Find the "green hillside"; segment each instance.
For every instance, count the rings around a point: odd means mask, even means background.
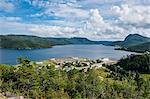
[[[149,42],[150,42],[150,38],[137,34],[131,34],[127,36],[123,42],[123,46],[132,46],[144,43]]]
[[[130,34],[123,40],[125,41],[119,41],[113,42],[113,45],[117,45],[121,46],[126,47],[132,46],[144,43],[150,42],[150,38],[137,34]]]
[[[146,42],[148,43],[144,43],[132,46],[128,47],[127,50],[139,52],[143,52],[148,51],[150,52],[150,42]]]
[[[124,41],[114,41],[116,42],[108,41],[92,41],[86,38],[77,37],[69,38],[59,38],[39,37],[35,36],[21,35],[0,35],[0,39],[1,45],[0,43],[0,48],[5,48],[22,49],[26,49],[43,48],[49,48],[56,45],[60,45],[75,44],[97,44],[110,45],[117,46],[115,45],[122,47],[118,49],[131,51],[142,52],[149,51],[150,47],[150,38],[142,36],[138,34],[131,34],[127,36]]]
[[[124,50],[136,52],[141,52],[150,51],[150,38],[142,36],[138,34],[131,34],[127,36],[124,41],[119,41],[113,42],[112,46],[113,45],[116,46],[116,45],[121,47],[122,48],[118,48],[116,49],[123,50]]]
[[[0,39],[1,43],[0,47],[3,48],[8,48],[21,49],[36,48],[49,48],[55,45],[59,45],[74,44],[102,44],[107,45],[113,43],[110,41],[93,41],[89,40],[86,38],[75,37],[73,38],[47,38],[34,36],[22,35],[0,35]]]
[[[14,35],[10,35],[6,36],[2,35],[0,37],[1,43],[0,47],[3,48],[12,48],[17,49],[32,48],[45,48],[52,47],[53,44],[47,40],[39,37],[33,36],[24,36],[22,35],[18,36]]]

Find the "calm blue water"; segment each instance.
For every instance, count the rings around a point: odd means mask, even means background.
[[[114,50],[114,47],[110,46],[98,45],[64,45],[60,46],[55,46],[52,48],[40,49],[28,50],[24,50],[6,49],[0,49],[0,63],[3,64],[10,64],[12,65],[17,64],[17,58],[21,56],[22,57],[27,57],[32,60],[34,61],[38,61],[45,60],[50,58],[67,57],[73,56],[76,57],[82,57],[94,59],[100,58],[104,58],[107,57],[114,60],[117,60],[124,56],[131,54],[135,54],[133,52],[129,52],[125,51]]]

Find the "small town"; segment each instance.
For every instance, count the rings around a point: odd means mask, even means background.
[[[62,68],[67,71],[74,69],[76,69],[80,70],[85,69],[85,71],[89,68],[100,68],[102,67],[103,69],[103,65],[109,65],[117,63],[117,61],[111,60],[109,58],[93,59],[84,58],[72,57],[67,57],[63,58],[52,58],[46,61],[40,62],[36,62],[36,64],[40,65],[41,63],[41,66],[44,62],[48,62],[53,63],[55,64],[55,68]],[[49,65],[50,67],[50,64]]]

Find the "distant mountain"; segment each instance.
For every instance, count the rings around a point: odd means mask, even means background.
[[[47,39],[51,42],[53,42],[53,44],[58,45],[71,44],[99,44],[108,45],[112,44],[112,41],[92,41],[86,38],[78,37],[74,37],[72,38],[45,38]]]
[[[75,37],[73,38],[44,38],[46,39],[53,43],[54,45],[58,45],[71,44],[92,44],[96,42],[92,41],[91,41],[86,38],[83,38]]]
[[[108,45],[112,43],[111,41],[92,41],[86,38],[75,37],[73,38],[47,38],[34,36],[24,35],[0,35],[1,44],[0,45],[1,48],[7,48],[22,49],[28,49],[32,48],[30,49],[37,48],[49,48],[55,45],[59,45],[74,44],[99,44]]]
[[[137,34],[131,34],[127,36],[124,41],[117,41],[112,43],[112,45],[116,45],[121,47],[122,48],[118,48],[116,49],[131,51],[137,52],[141,52],[150,51],[150,38]]]
[[[120,46],[119,50],[124,50],[140,52],[149,51],[150,47],[150,38],[142,36],[138,34],[131,34],[127,36],[124,41],[114,41],[116,42],[108,41],[92,41],[86,38],[77,37],[69,38],[59,38],[45,37],[41,37],[25,35],[0,35],[0,48],[5,48],[22,49],[27,49],[44,48],[49,48],[56,45],[60,45],[75,44],[100,44],[107,45]]]
[[[127,47],[136,45],[148,42],[150,42],[150,38],[137,34],[129,34],[125,39],[124,41],[118,41],[113,43],[113,45],[117,45],[125,47]]]

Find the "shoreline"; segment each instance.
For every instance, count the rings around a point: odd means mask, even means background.
[[[46,60],[36,61],[30,61],[33,62],[39,65],[44,63],[45,62],[53,62],[59,64],[70,63],[75,62],[88,61],[86,62],[90,61],[97,62],[95,61],[100,61],[107,64],[111,63],[115,63],[119,60],[113,60],[106,57],[104,58],[91,59],[89,58],[73,57],[61,57],[59,58],[50,58]],[[1,65],[5,65],[18,66],[19,64],[20,63],[14,65],[8,64],[0,64]]]
[[[84,45],[82,44],[74,45],[70,44],[72,45],[61,45],[55,46],[52,48],[34,49],[27,50],[29,49],[22,50],[18,49],[20,50],[1,49],[2,54],[1,55],[0,65],[1,64],[16,65],[17,63],[16,61],[19,56],[21,56],[25,58],[28,58],[35,61],[41,61],[46,60],[50,58],[57,58],[73,56],[83,58],[95,59],[102,58],[106,58],[106,57],[111,59],[112,60],[118,60],[124,56],[131,54],[133,54],[127,51],[115,51],[115,47],[111,46],[107,46],[99,44],[93,45]]]
[[[130,52],[143,53],[145,52],[143,51],[133,51],[128,49],[120,48],[115,48],[115,44],[114,46],[112,45],[98,44],[65,44],[63,45],[53,45],[50,47],[49,47],[43,48],[45,47],[41,48],[0,48],[0,49],[4,49],[15,50],[32,50],[43,49],[47,49],[52,48],[56,46],[60,46],[71,45],[100,45],[107,46],[114,47],[114,50],[120,50]]]
[[[139,54],[147,52],[147,51],[135,51],[128,49],[120,48],[116,48],[113,50],[118,50],[131,52],[139,53]],[[148,52],[149,52],[150,51],[148,51]]]

